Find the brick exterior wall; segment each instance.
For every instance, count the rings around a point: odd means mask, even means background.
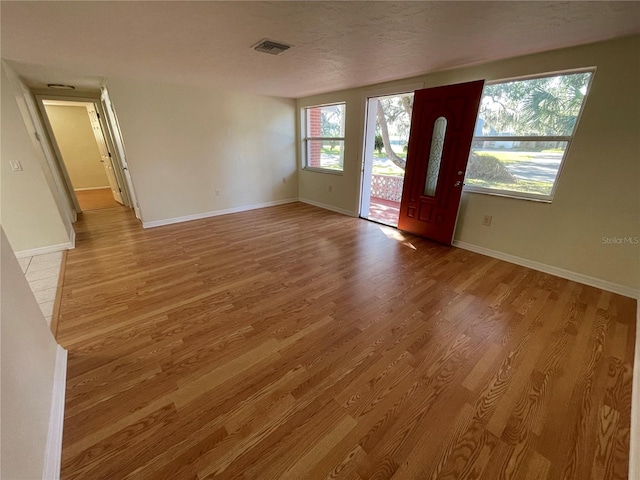
[[[308,136],[313,137],[318,137],[322,136],[321,119],[321,108],[313,108],[308,110],[308,127],[307,125],[308,132]],[[321,150],[322,146],[320,142],[310,142],[309,144],[307,166],[312,167],[321,167]]]

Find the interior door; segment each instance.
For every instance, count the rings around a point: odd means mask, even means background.
[[[113,167],[111,156],[107,147],[100,122],[95,108],[91,107],[87,107],[88,113],[92,128],[101,156],[101,161],[103,164],[114,199],[120,204],[124,204],[123,200]]]
[[[115,149],[117,156],[116,161],[120,163],[118,168],[121,168],[126,185],[130,203],[134,210],[136,218],[141,219],[141,215],[132,179],[128,168],[127,159],[124,147],[124,143],[114,107],[109,97],[106,87],[102,87],[101,98],[102,105],[105,116],[105,121],[108,125],[107,129],[107,133],[111,138],[111,142]]]
[[[398,225],[398,229],[450,245],[452,240],[462,191],[463,182],[484,82],[480,81],[420,90],[415,92],[404,184]]]

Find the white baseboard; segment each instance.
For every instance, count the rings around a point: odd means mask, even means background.
[[[58,480],[60,477],[62,445],[64,413],[66,385],[67,365],[67,350],[58,345],[54,375],[51,407],[43,473],[43,480]]]
[[[451,243],[457,247],[526,267],[563,278],[611,292],[632,298],[640,299],[640,290],[582,274],[563,269],[531,260],[504,253],[483,247],[478,246],[468,243],[455,240]]]
[[[358,217],[357,213],[344,209],[343,209],[319,202],[312,200],[303,198],[299,198],[300,202],[304,203],[321,208],[352,217]]]
[[[637,312],[636,325],[636,332],[635,353],[633,374],[632,387],[631,414],[630,433],[629,475],[628,479],[640,479],[640,299],[636,305]]]
[[[143,228],[150,228],[184,222],[201,219],[217,216],[247,211],[274,206],[297,202],[299,198],[291,198],[287,199],[248,205],[226,209],[206,212],[195,214],[161,220],[146,222],[143,221]]]
[[[85,191],[96,190],[109,189],[111,188],[108,184],[107,186],[97,187],[76,188],[74,188],[74,191]]]
[[[62,251],[72,249],[75,247],[75,232],[73,232],[71,242],[60,244],[19,251],[20,252],[15,252],[16,258],[22,258],[29,257]]]

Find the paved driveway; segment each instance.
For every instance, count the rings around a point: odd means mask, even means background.
[[[512,157],[508,150],[502,149],[495,150],[491,149],[473,149],[480,154],[493,155],[500,159],[505,160],[511,158],[517,160],[510,162],[503,162],[504,166],[514,175],[520,179],[541,182],[553,183],[557,174],[563,155],[561,152],[512,151]]]
[[[557,174],[562,158],[562,154],[533,152],[529,153],[536,158],[530,161],[526,160],[522,160],[515,162],[505,164],[505,167],[514,175],[519,178],[536,181],[549,182],[553,182]]]

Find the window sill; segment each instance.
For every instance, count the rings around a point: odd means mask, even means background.
[[[303,167],[302,170],[305,171],[313,172],[318,173],[322,173],[342,176],[344,171],[345,170],[339,170],[329,169],[318,167]]]
[[[550,204],[552,202],[553,196],[551,195],[547,196],[543,195],[529,194],[521,192],[508,191],[504,190],[491,189],[480,187],[476,187],[468,185],[463,186],[463,193],[470,193],[490,195],[520,200],[524,200]]]

